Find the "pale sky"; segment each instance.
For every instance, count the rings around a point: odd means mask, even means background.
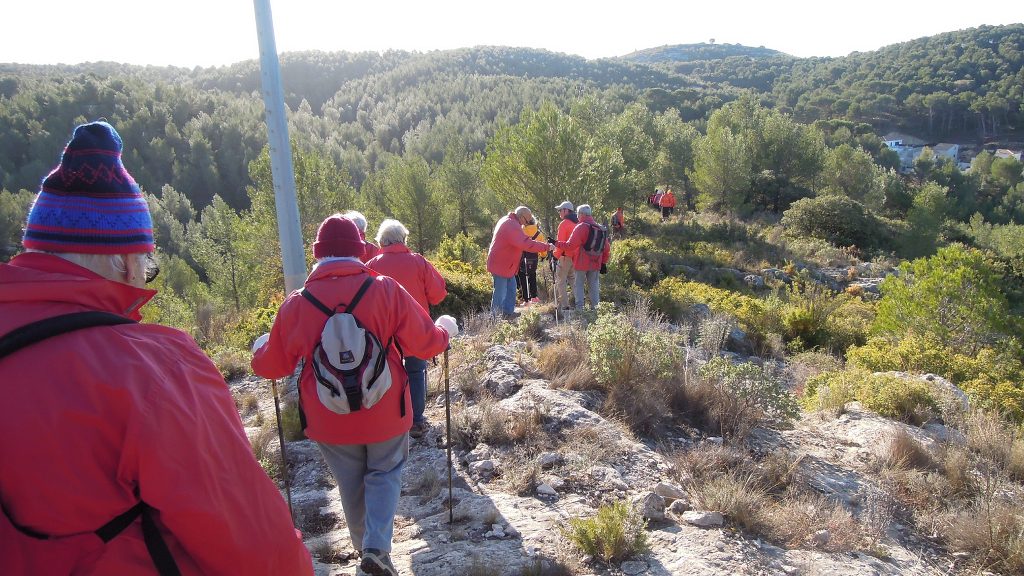
[[[617,2],[594,0],[364,0],[360,3],[338,0],[271,0],[278,51],[381,51],[389,49],[425,51],[487,45],[539,48],[593,59],[624,55],[636,50],[665,45],[708,42],[762,46],[798,56],[841,56],[935,34],[978,26],[1008,24],[1022,20],[1020,13],[1004,4],[990,2],[980,5],[950,0],[919,2],[871,0],[844,3],[833,0],[630,0]],[[252,0],[24,0],[6,3],[2,11],[3,29],[0,33],[0,62],[44,64],[101,61],[193,67],[229,64],[259,57]]]

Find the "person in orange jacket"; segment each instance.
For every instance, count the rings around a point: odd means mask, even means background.
[[[670,187],[668,188],[660,199],[659,203],[662,213],[662,221],[667,220],[673,212],[676,205],[676,199]]]
[[[555,296],[556,306],[562,309],[569,309],[568,286],[576,280],[573,265],[573,252],[556,248],[551,252],[555,262]],[[572,203],[567,200],[554,207],[562,219],[559,224],[556,234],[556,240],[560,242],[567,242],[578,221],[577,216]]]
[[[0,487],[3,514],[0,518],[0,574],[156,574],[157,555],[151,558],[147,544],[161,540],[180,574],[313,575],[312,558],[294,527],[282,494],[254,457],[230,391],[218,369],[185,331],[143,322],[140,308],[157,294],[144,286],[156,275],[152,222],[146,199],[121,161],[122,140],[110,123],[96,121],[76,127],[58,165],[43,181],[28,216],[23,241],[25,252],[0,265],[0,336],[30,323],[72,313],[104,313],[129,323],[70,331],[17,350],[0,360],[0,379],[5,410],[0,422]],[[105,544],[93,532],[133,510],[142,510]],[[27,537],[13,526],[49,536],[47,540]],[[85,559],[77,553],[84,544],[96,548]]]
[[[394,524],[401,488],[401,473],[409,452],[409,432],[412,422],[411,398],[399,348],[406,354],[425,359],[442,353],[458,330],[454,317],[442,316],[434,324],[425,310],[394,278],[378,275],[360,261],[365,245],[354,222],[336,213],[321,224],[312,250],[317,262],[301,290],[293,291],[281,305],[270,332],[256,340],[251,365],[254,372],[266,378],[281,378],[293,373],[300,360],[306,360],[299,378],[300,405],[305,417],[305,435],[316,443],[337,482],[352,544],[363,552],[357,574],[397,575],[390,557]],[[303,294],[303,289],[326,306],[341,310],[365,287],[365,292],[351,315],[384,345],[392,384],[375,405],[345,414],[336,413],[321,401],[311,359],[326,321],[325,313]]]
[[[417,302],[429,314],[429,306],[440,304],[447,295],[445,280],[432,264],[420,254],[411,251],[406,244],[410,232],[399,220],[386,219],[381,222],[375,239],[380,247],[379,255],[367,262],[367,267],[378,273],[395,279]],[[424,414],[426,398],[426,378],[427,360],[407,354],[402,358],[409,380],[413,413],[413,420],[410,437],[421,438],[429,427]]]
[[[539,302],[539,296],[537,278],[537,270],[539,261],[547,257],[548,251],[538,253],[523,251],[517,276],[517,281],[522,301],[527,305]],[[522,227],[525,234],[531,239],[539,242],[546,243],[546,237],[541,231],[532,214],[530,221]]]

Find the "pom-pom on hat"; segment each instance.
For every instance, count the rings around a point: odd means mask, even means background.
[[[126,170],[121,161],[122,139],[108,122],[99,121],[77,126],[62,154],[60,162],[43,180],[38,194],[29,212],[22,243],[26,249],[62,253],[105,254],[122,254],[154,252],[155,248],[149,207],[136,182]]]
[[[364,253],[364,243],[360,237],[359,229],[353,221],[338,213],[329,217],[322,222],[317,233],[317,238],[313,245],[314,257],[318,259],[330,257],[361,257]]]

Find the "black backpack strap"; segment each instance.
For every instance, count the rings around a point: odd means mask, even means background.
[[[134,320],[113,313],[100,311],[84,311],[51,317],[24,325],[0,337],[0,359],[20,349],[57,335],[89,327],[135,323]]]
[[[301,296],[310,302],[322,312],[329,317],[334,314],[334,310],[328,307],[316,298],[304,287],[300,292]]]
[[[371,276],[368,276],[364,281],[350,303],[346,305],[345,312],[351,314],[361,300],[368,289],[375,279]]]
[[[157,570],[161,576],[180,576],[180,572],[168,547],[157,527],[152,515],[152,508],[140,501],[143,507],[142,514],[142,527],[145,544]]]

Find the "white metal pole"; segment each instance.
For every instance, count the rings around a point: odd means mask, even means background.
[[[261,88],[266,110],[266,120],[277,218],[286,292],[291,292],[302,287],[306,276],[305,260],[299,215],[297,205],[295,184],[281,79],[271,10],[269,0],[253,0],[260,51]]]

